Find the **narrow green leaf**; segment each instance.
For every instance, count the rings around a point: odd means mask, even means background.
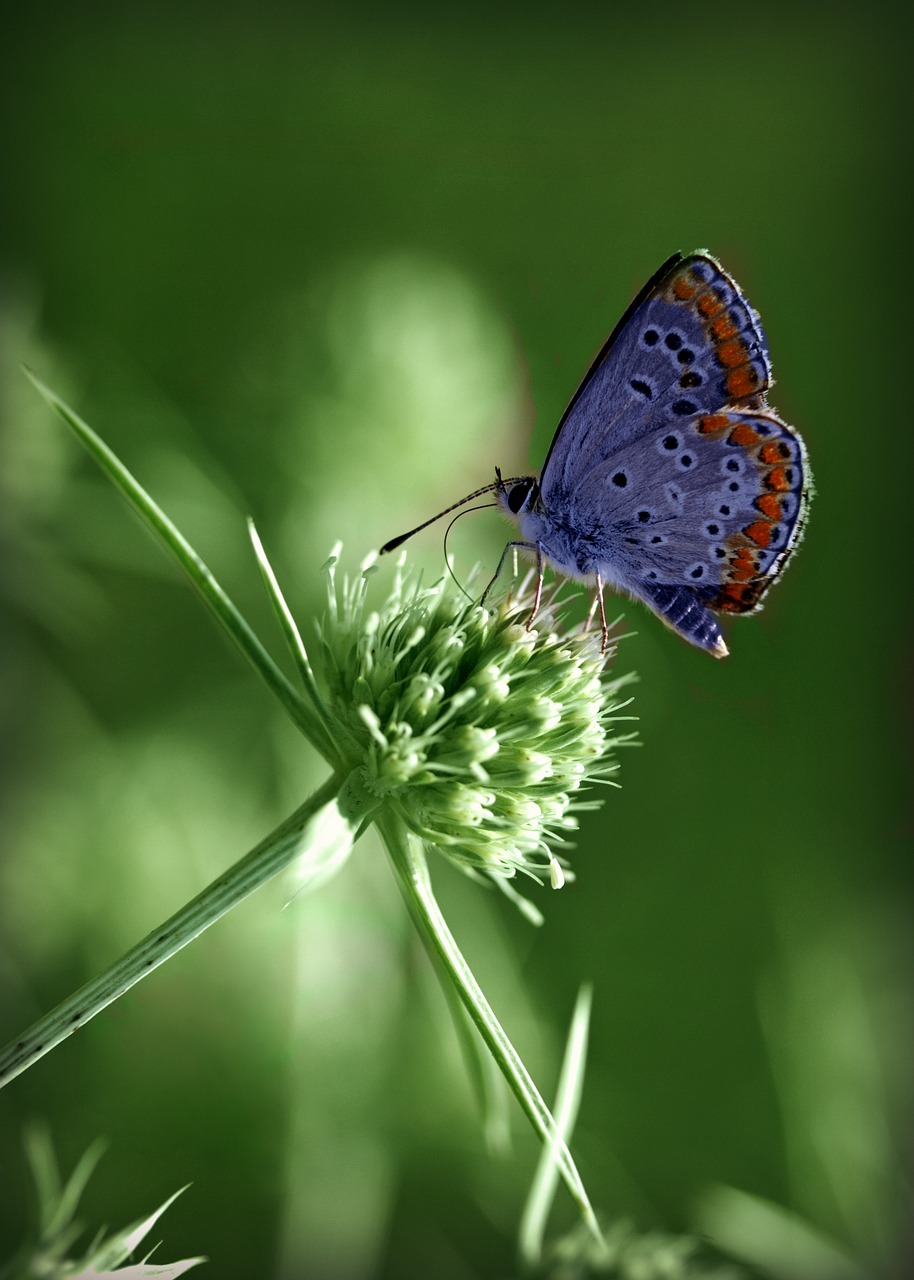
[[[551,1141],[543,1147],[519,1230],[519,1254],[530,1270],[540,1265],[546,1225],[561,1173],[561,1166],[558,1157],[561,1144],[569,1142],[579,1110],[585,1072],[592,992],[590,986],[583,986],[579,991],[573,1015],[558,1085],[554,1110],[555,1132]]]
[[[286,602],[253,521],[248,519],[248,530],[265,586],[308,697],[317,714],[319,721],[315,728],[323,744],[319,748],[325,759],[341,772],[346,767],[334,741],[334,723],[328,714],[317,684],[309,657],[296,623]]]
[[[0,1088],[10,1081],[132,987],[225,914],[294,861],[302,850],[302,841],[311,820],[327,805],[335,802],[340,783],[334,775],[255,848],[106,970],[84,985],[0,1052]]]
[[[177,562],[198,590],[230,638],[278,700],[292,720],[317,749],[321,750],[324,740],[317,715],[278,668],[202,559],[131,473],[97,434],[63,401],[30,370],[23,365],[25,373],[48,404],[65,422],[145,524]]]

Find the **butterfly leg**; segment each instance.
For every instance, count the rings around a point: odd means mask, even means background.
[[[601,656],[605,655],[608,642],[608,629],[606,620],[603,593],[605,583],[598,572],[595,576],[595,596],[588,620],[588,627],[595,608],[598,604],[601,621]]]
[[[480,599],[480,606],[484,606],[487,599],[492,589],[502,572],[506,560],[509,554],[513,553],[515,569],[515,577],[517,572],[517,553],[518,549],[533,551],[536,555],[539,577],[534,612],[528,624],[528,628],[539,607],[542,585],[543,570],[542,563],[542,556],[538,545],[522,541],[512,541],[507,544],[502,554],[495,572]]]
[[[542,552],[539,542],[536,542],[535,547],[537,574],[537,581],[533,607],[529,618],[526,624],[526,630],[530,631],[540,607],[542,595],[544,579],[544,564]]]

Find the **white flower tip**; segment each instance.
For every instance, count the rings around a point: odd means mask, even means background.
[[[565,874],[561,865],[554,857],[550,858],[549,869],[551,886],[554,890],[561,889],[565,883]]]

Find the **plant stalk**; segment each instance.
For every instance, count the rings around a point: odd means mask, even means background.
[[[337,795],[341,781],[335,774],[267,837],[187,904],[100,974],[77,990],[0,1052],[0,1089],[119,997],[291,863],[297,857],[306,825]]]
[[[582,1216],[597,1240],[602,1238],[592,1207],[570,1152],[558,1132],[553,1118],[536,1086],[485,997],[447,925],[433,892],[424,850],[419,841],[410,835],[396,815],[384,810],[376,819],[410,909],[422,925],[471,1018],[537,1134],[547,1146],[554,1148],[556,1161],[564,1181]]]

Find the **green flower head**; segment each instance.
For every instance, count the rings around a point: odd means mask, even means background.
[[[392,805],[408,829],[468,868],[505,878],[522,871],[561,884],[565,862],[553,853],[576,827],[575,811],[587,806],[578,795],[586,783],[606,779],[618,768],[613,749],[631,738],[613,733],[625,678],[608,678],[598,636],[579,627],[561,632],[554,595],[542,603],[534,627],[527,628],[532,603],[524,589],[495,608],[468,602],[447,579],[427,587],[400,563],[390,595],[377,611],[367,608],[367,588],[373,565],[353,580],[338,579],[334,556],[328,563],[328,610],[320,629],[319,677],[342,760],[374,803]]]

